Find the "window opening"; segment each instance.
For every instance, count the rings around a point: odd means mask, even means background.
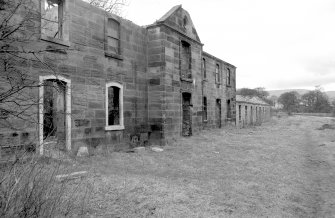
[[[218,64],[216,64],[215,73],[215,79],[217,84],[221,83],[220,82],[220,78],[219,69],[220,68]]]
[[[185,28],[188,23],[188,19],[187,16],[184,16],[183,21],[183,27]]]
[[[120,27],[119,23],[116,20],[109,18],[107,24],[107,51],[113,54],[120,54],[120,30],[119,32]]]
[[[204,57],[202,60],[203,77],[205,80],[206,78],[207,75],[206,74],[206,61]]]
[[[106,130],[119,130],[124,129],[123,122],[123,87],[120,83],[111,82],[106,84]]]
[[[229,85],[230,87],[231,83],[231,72],[229,68],[227,70],[227,85]]]
[[[41,30],[44,35],[54,38],[62,38],[62,34],[63,16],[63,1],[61,0],[42,0],[42,9]]]
[[[119,125],[120,123],[120,104],[119,100],[120,90],[118,87],[110,86],[112,87],[108,87],[108,125]]]
[[[205,97],[203,97],[203,110],[204,114],[203,119],[205,121],[207,121],[207,98]]]
[[[184,41],[181,41],[181,77],[184,78],[190,79],[192,78],[191,67],[191,51],[190,44]]]

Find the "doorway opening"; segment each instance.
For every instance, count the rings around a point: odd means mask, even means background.
[[[250,111],[250,124],[253,125],[254,123],[254,111],[253,106],[251,106]],[[257,111],[257,107],[256,110]],[[257,112],[255,113],[257,114]]]
[[[48,147],[55,147],[61,150],[71,150],[71,101],[70,84],[70,80],[64,78],[59,76],[41,76],[40,79],[39,114],[39,138],[40,144],[39,151],[42,155],[47,145],[51,145]]]
[[[230,120],[231,118],[231,101],[229,100],[227,100],[227,119]]]
[[[191,99],[191,94],[189,93],[182,93],[182,136],[191,136],[192,134],[192,115],[191,106],[192,108]]]
[[[221,128],[222,124],[221,123],[221,99],[216,99],[216,108],[215,112],[216,116],[215,115],[216,119],[216,126],[217,128]]]

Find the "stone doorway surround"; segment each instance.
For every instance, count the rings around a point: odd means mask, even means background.
[[[191,102],[192,94],[187,92],[183,92],[182,95],[182,136],[191,136],[192,134],[192,108],[191,110],[192,104]]]
[[[40,155],[43,155],[44,151],[44,134],[43,128],[44,116],[44,81],[49,80],[57,80],[66,83],[65,88],[65,138],[65,142],[66,150],[69,151],[71,150],[71,80],[63,77],[61,76],[49,75],[47,76],[39,76],[39,86],[40,84],[39,91],[39,149],[37,149],[37,153],[38,151]]]
[[[216,99],[216,108],[215,112],[216,122],[217,128],[221,128],[222,126],[221,120],[222,114],[221,103],[221,99]]]

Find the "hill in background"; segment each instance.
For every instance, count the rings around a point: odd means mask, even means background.
[[[301,95],[305,94],[306,93],[312,90],[302,89],[286,89],[282,90],[268,90],[268,91],[271,97],[273,95],[278,97],[282,94],[286,92],[296,91],[297,92]],[[329,91],[325,92],[329,97],[331,99],[335,99],[335,91]]]

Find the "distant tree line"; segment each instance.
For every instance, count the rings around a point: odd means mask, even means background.
[[[308,92],[302,95],[295,91],[287,92],[281,94],[277,101],[283,105],[283,110],[289,113],[295,112],[312,113],[329,113],[333,112],[335,115],[335,100],[331,101],[330,100],[326,93],[324,92],[323,91],[321,87],[317,86],[314,90]]]
[[[308,92],[302,95],[295,91],[286,92],[280,95],[279,97],[275,96],[270,96],[269,92],[264,89],[266,88],[260,87],[254,89],[248,88],[242,88],[237,90],[237,94],[248,97],[258,97],[270,105],[274,106],[278,103],[282,104],[282,109],[289,113],[295,112],[308,113],[330,113],[332,112],[335,116],[335,98],[331,101],[327,95],[322,89],[322,88],[318,86],[313,90]]]

